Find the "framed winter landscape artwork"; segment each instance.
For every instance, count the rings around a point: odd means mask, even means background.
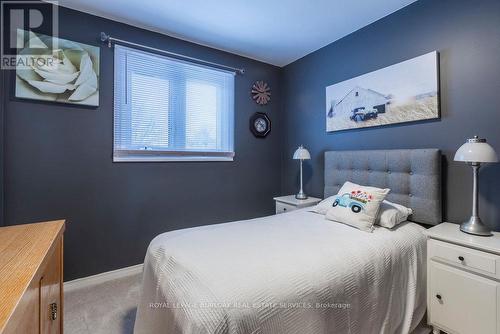
[[[26,99],[75,104],[95,107],[99,106],[99,63],[100,51],[98,47],[22,30],[17,31],[17,45],[24,45],[23,49],[18,52],[16,68],[15,97]]]
[[[326,128],[327,132],[400,123],[439,118],[438,83],[438,55],[436,51],[418,57],[326,87]]]

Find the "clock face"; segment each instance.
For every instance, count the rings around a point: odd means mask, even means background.
[[[251,90],[252,96],[255,102],[260,105],[265,105],[270,101],[271,97],[270,87],[269,86],[266,82],[262,81],[256,81],[253,85]]]
[[[271,122],[269,118],[265,113],[257,112],[250,118],[250,129],[253,134],[257,137],[262,137],[260,138],[266,137],[271,130]]]
[[[267,122],[262,118],[257,118],[254,122],[254,126],[256,130],[260,133],[262,133],[266,131],[267,127]]]

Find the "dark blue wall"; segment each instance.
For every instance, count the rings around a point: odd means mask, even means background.
[[[145,163],[112,163],[113,112],[113,50],[101,46],[100,95],[100,108],[91,109],[51,103],[35,103],[13,99],[12,87],[6,93],[7,99],[5,115],[6,124],[5,151],[1,157],[5,173],[5,206],[4,223],[8,225],[64,218],[68,220],[65,238],[65,279],[68,280],[135,264],[142,262],[149,242],[156,234],[175,229],[255,217],[274,213],[274,203],[272,197],[280,192],[281,137],[280,128],[280,69],[256,61],[197,45],[76,11],[60,8],[59,37],[98,46],[101,30],[116,37],[187,55],[246,69],[245,76],[237,75],[235,83],[235,162]],[[249,117],[256,111],[265,111],[273,121],[273,128],[267,139],[257,139],[249,131]],[[273,90],[271,103],[265,107],[258,107],[250,97],[251,84],[257,80],[267,80]],[[12,86],[14,77],[13,73],[6,73]]]
[[[67,280],[142,262],[148,242],[159,233],[175,229],[265,215],[273,212],[273,196],[280,193],[287,194],[297,192],[298,164],[290,158],[296,146],[304,143],[312,152],[312,160],[306,164],[306,192],[321,197],[323,185],[323,151],[329,150],[439,147],[445,153],[445,173],[444,177],[446,217],[452,221],[461,221],[469,215],[471,195],[471,171],[467,166],[452,161],[454,152],[466,138],[478,133],[500,151],[500,132],[498,128],[500,117],[500,0],[422,0],[307,56],[282,69],[244,58],[60,7],[60,37],[98,46],[100,31],[137,42],[246,69],[246,74],[236,78],[235,139],[236,157],[234,162],[180,163],[112,163],[112,110],[113,51],[105,47],[101,48],[100,108],[90,109],[55,104],[20,101],[13,98],[13,73],[6,72],[5,109],[0,118],[0,155],[4,180],[2,224],[8,225],[60,218],[68,219],[65,247],[65,272]],[[325,86],[423,54],[433,50],[440,51],[442,120],[332,133],[325,133]],[[500,230],[500,212],[496,201],[500,194],[500,164],[484,167],[481,173],[481,206],[483,219]],[[264,140],[254,138],[248,129],[248,120],[253,111],[265,110],[273,121],[273,132]],[[259,108],[249,97],[250,86],[257,79],[267,80],[273,89],[273,98],[269,107]]]
[[[283,106],[284,146],[282,170],[282,193],[292,193],[297,191],[298,164],[291,159],[294,149],[301,143],[311,150],[312,159],[307,165],[307,174],[305,188],[311,195],[322,196],[323,186],[323,151],[328,150],[410,148],[436,147],[443,150],[445,157],[444,183],[445,216],[449,221],[458,222],[470,217],[471,199],[471,169],[464,164],[453,161],[454,152],[467,138],[477,134],[484,137],[500,152],[500,0],[421,0],[309,55],[285,67],[283,75]],[[333,84],[435,50],[440,52],[441,94],[442,120],[331,133],[326,133],[325,118],[325,87]],[[481,173],[480,190],[482,218],[496,229],[500,231],[500,164],[485,166]]]

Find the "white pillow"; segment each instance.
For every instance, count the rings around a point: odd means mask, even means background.
[[[374,224],[378,215],[379,209],[382,202],[390,190],[373,187],[363,186],[350,182],[346,182],[339,191],[334,200],[331,207],[328,210],[325,217],[328,219],[355,227],[363,231],[372,232]]]
[[[337,196],[338,195],[334,195],[329,197],[328,197],[317,204],[316,206],[312,207],[310,211],[325,215],[327,212],[331,207]]]
[[[384,200],[381,205],[379,214],[377,218],[376,224],[390,229],[403,222],[407,220],[408,216],[410,216],[413,212],[411,208],[408,208],[402,205],[390,202],[391,201]]]

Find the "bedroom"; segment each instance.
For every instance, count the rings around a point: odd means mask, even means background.
[[[328,254],[330,228],[334,264],[339,277],[356,276],[355,267],[346,264],[366,254],[377,232],[399,232],[376,225],[371,233],[309,211],[319,200],[336,194],[345,181],[390,190],[387,199],[416,211],[416,221],[408,224],[422,232],[407,244],[425,246],[413,262],[422,284],[412,293],[431,299],[416,304],[414,317],[448,333],[500,333],[499,300],[491,297],[500,281],[496,267],[500,246],[499,236],[481,237],[460,232],[460,224],[471,217],[473,206],[473,168],[456,157],[457,149],[476,134],[499,153],[498,113],[500,81],[500,1],[439,0],[321,1],[274,3],[217,2],[95,1],[66,0],[48,8],[46,2],[27,2],[12,13],[2,12],[2,36],[16,49],[13,54],[30,55],[22,41],[57,41],[63,51],[68,48],[76,52],[49,54],[57,59],[77,59],[73,68],[49,82],[35,73],[33,67],[19,68],[3,60],[10,57],[2,48],[0,140],[0,286],[17,287],[16,294],[0,290],[0,333],[11,333],[15,324],[41,323],[54,314],[50,330],[71,333],[116,333],[149,332],[136,321],[136,309],[158,275],[144,271],[150,282],[143,281],[142,268],[149,247],[157,236],[195,231],[165,245],[177,245],[170,255],[189,257],[203,274],[202,281],[213,279],[223,282],[212,287],[227,295],[234,289],[245,296],[258,295],[252,285],[238,286],[237,281],[266,281],[275,275],[282,280],[259,285],[264,319],[289,317],[292,330],[274,322],[271,330],[258,321],[242,330],[236,316],[219,320],[221,313],[236,312],[253,314],[241,298],[228,297],[237,307],[215,307],[211,298],[202,299],[202,291],[185,297],[209,307],[173,308],[163,303],[179,302],[179,294],[152,301],[151,313],[164,320],[175,314],[206,311],[215,320],[202,330],[196,327],[200,314],[189,321],[167,321],[175,330],[154,319],[143,323],[157,324],[160,332],[246,333],[256,325],[262,333],[304,332],[317,333],[404,333],[416,324],[402,310],[389,314],[390,306],[372,312],[374,325],[368,330],[365,321],[348,323],[345,312],[357,317],[361,308],[389,302],[393,290],[385,286],[377,296],[369,293],[366,279],[351,292],[367,298],[363,303],[326,297],[317,303],[333,306],[308,313],[295,291],[340,291],[317,250]],[[59,242],[61,292],[40,305],[29,320],[17,314],[30,284],[40,285],[40,272],[14,256],[20,241],[14,226],[65,219],[65,229],[53,224],[47,232],[31,231],[23,241],[32,244],[53,232]],[[404,120],[390,118],[391,103],[416,81],[401,72],[418,74],[439,89],[431,116],[407,115]],[[498,198],[500,164],[485,162],[480,169],[477,194],[480,216],[489,230],[500,231]],[[475,291],[466,296],[427,289],[427,266],[434,262],[478,284],[461,283],[459,291]],[[332,105],[358,86],[349,99],[364,98],[374,102],[350,105],[340,123],[328,115]],[[164,120],[179,118],[193,110],[192,136],[174,136],[179,126]],[[141,139],[135,148],[126,145],[130,128],[118,126],[134,114]],[[190,76],[212,82],[209,87],[193,84],[181,94],[165,81],[183,81]],[[447,243],[441,251],[454,261],[427,259],[433,240]],[[370,262],[360,260],[360,279],[379,267],[370,252]],[[12,17],[19,20],[38,37],[22,32],[19,36],[10,32]],[[123,96],[135,96],[142,109],[152,112],[139,113],[121,103]],[[137,87],[130,95],[126,72],[135,67]],[[310,288],[295,290],[288,286],[291,273]],[[425,71],[404,70],[428,54]],[[160,154],[151,148],[156,142],[179,145]],[[39,10],[44,22],[31,22],[25,8]],[[27,269],[25,280],[11,278],[15,268]],[[429,159],[429,165],[417,165],[412,155],[429,149],[417,162]],[[295,293],[283,306],[274,293],[284,294]],[[382,277],[407,277],[386,272],[386,267],[374,271]],[[153,112],[171,107],[174,113],[162,118]],[[312,215],[311,227],[303,226],[299,215]],[[264,224],[254,229],[248,220],[262,217]],[[428,236],[426,231],[447,226],[452,229]],[[237,326],[214,331],[214,322]],[[24,332],[46,332],[44,325],[34,326]],[[418,192],[426,179],[433,192]],[[350,206],[349,200],[339,199],[338,210]],[[3,10],[22,3],[2,1]],[[183,150],[185,139],[189,139],[195,150]],[[412,92],[415,101],[430,89]],[[77,85],[81,73],[86,73],[86,85]],[[65,87],[59,94],[46,82]],[[429,305],[447,310],[436,315]],[[295,199],[301,188],[308,199]],[[253,97],[252,90],[261,91],[262,100]],[[433,177],[414,181],[422,172]],[[41,252],[37,259],[43,264],[47,254]],[[151,129],[146,126],[153,119],[158,126]],[[409,150],[394,158],[395,150]],[[55,247],[51,238],[44,246]],[[317,324],[306,329],[298,324]],[[216,119],[216,112],[229,116]],[[276,216],[276,211],[293,211]]]

